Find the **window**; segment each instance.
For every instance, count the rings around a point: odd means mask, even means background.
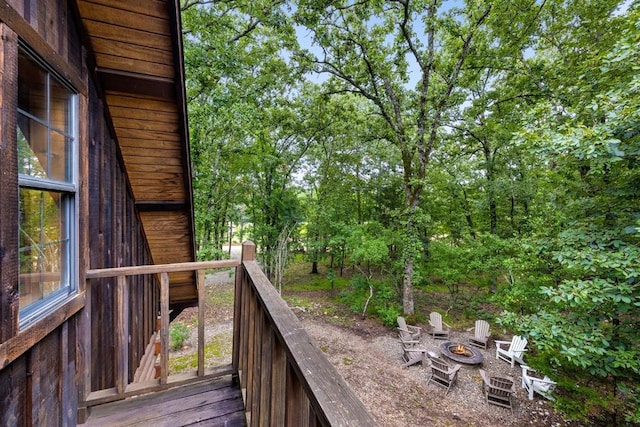
[[[19,196],[19,316],[21,329],[52,310],[76,290],[77,267],[75,262],[77,247],[76,204],[77,180],[77,97],[74,91],[23,46],[19,49],[18,76],[18,117],[17,136]]]

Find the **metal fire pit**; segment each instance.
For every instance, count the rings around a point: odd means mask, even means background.
[[[470,365],[474,365],[482,363],[484,358],[481,352],[477,349],[471,346],[465,345],[459,343],[451,342],[446,342],[441,344],[440,348],[442,355],[458,363]],[[453,353],[452,350],[459,345],[462,345],[467,352],[471,354],[465,355]]]

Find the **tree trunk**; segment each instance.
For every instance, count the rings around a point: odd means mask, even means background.
[[[414,264],[413,260],[407,260],[405,265],[405,269],[403,281],[403,311],[405,315],[409,315],[414,314],[413,284]]]

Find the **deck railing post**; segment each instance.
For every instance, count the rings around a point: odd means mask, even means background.
[[[204,361],[205,339],[204,335],[205,327],[205,318],[204,314],[205,310],[205,270],[198,270],[197,275],[198,308],[198,361],[197,376],[204,376]]]
[[[128,384],[128,352],[129,330],[129,305],[128,300],[129,295],[127,287],[127,280],[126,276],[121,275],[117,277],[116,300],[116,308],[118,311],[116,314],[116,337],[115,341],[116,347],[116,387],[118,395],[123,395]]]
[[[236,268],[235,278],[234,301],[233,339],[232,356],[232,366],[235,371],[239,373],[244,369],[246,359],[241,362],[240,357],[246,358],[245,335],[247,332],[245,326],[246,314],[242,312],[244,301],[249,301],[247,296],[248,288],[245,270],[242,263],[244,261],[253,261],[255,257],[255,245],[252,241],[247,241],[242,244],[241,260],[243,260]]]
[[[256,244],[250,241],[247,241],[242,244],[242,253],[241,257],[242,261],[251,261],[255,260]]]
[[[92,304],[92,288],[91,279],[85,278],[85,306],[79,318],[79,333],[81,336],[78,341],[81,383],[78,392],[79,402],[85,402],[89,396],[92,390],[91,370],[92,356],[92,339],[91,328],[92,320],[91,316]],[[85,422],[89,415],[90,411],[89,407],[85,406],[78,409],[78,422],[81,423]]]
[[[161,367],[160,384],[167,384],[168,374],[168,368],[169,320],[169,277],[167,272],[161,272],[161,293],[160,297],[161,323],[160,337],[161,345],[161,352],[160,363]]]

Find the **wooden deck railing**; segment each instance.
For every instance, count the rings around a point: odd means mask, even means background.
[[[243,392],[248,424],[254,426],[375,426],[376,422],[306,332],[294,314],[276,291],[255,260],[255,244],[248,242],[243,244],[242,263],[230,260],[88,270],[86,274],[87,284],[87,302],[82,321],[84,338],[87,348],[81,349],[83,386],[80,407],[84,408],[167,387],[204,375],[204,270],[236,266],[235,285],[232,363],[230,373],[236,374]],[[128,361],[129,313],[127,277],[145,274],[159,274],[161,291],[160,360],[160,379],[132,384],[128,382]],[[198,271],[198,367],[196,374],[168,376],[169,284],[169,272]],[[112,388],[94,391],[91,386],[91,280],[106,277],[117,277],[116,300],[118,312],[116,338],[116,385]],[[80,409],[79,421],[86,418],[89,412]]]
[[[238,372],[246,405],[247,417],[250,426],[373,426],[377,423],[307,333],[295,315],[281,298],[255,261],[255,246],[250,242],[243,244],[242,263],[237,269],[235,291],[233,356],[232,365]]]
[[[205,372],[204,365],[204,306],[205,298],[204,278],[205,270],[233,267],[238,267],[239,262],[235,260],[224,260],[220,261],[197,262],[98,269],[86,271],[86,303],[83,315],[82,342],[86,347],[82,349],[82,384],[79,420],[86,419],[87,414],[83,413],[84,409],[100,404],[159,389],[204,376]],[[160,275],[160,326],[159,330],[160,346],[160,374],[159,379],[132,383],[128,382],[129,372],[129,323],[130,316],[128,299],[129,293],[127,277],[154,274]],[[169,273],[185,271],[197,271],[198,313],[198,327],[197,372],[168,377],[169,329]],[[91,349],[91,340],[96,338],[91,335],[91,293],[94,279],[117,277],[115,304],[115,321],[116,325],[115,338],[115,387],[93,391],[91,371],[92,358]]]

